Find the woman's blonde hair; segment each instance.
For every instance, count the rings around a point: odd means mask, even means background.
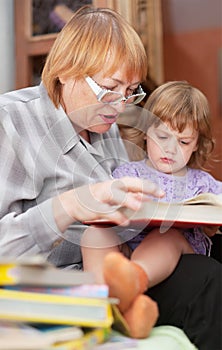
[[[209,158],[214,148],[214,140],[213,140],[210,122],[210,112],[208,100],[204,94],[198,89],[192,86],[187,81],[173,81],[163,84],[155,89],[149,97],[146,103],[145,108],[155,116],[154,122],[157,126],[161,121],[166,123],[173,129],[182,132],[187,125],[197,131],[199,135],[197,145],[197,150],[192,155],[188,163],[189,166],[192,166],[202,168],[205,163]]]
[[[59,77],[67,78],[80,79],[87,75],[92,76],[105,68],[107,76],[114,73],[123,65],[126,70],[126,74],[129,79],[135,74],[139,76],[142,81],[146,79],[148,66],[146,53],[141,40],[136,32],[126,20],[119,13],[107,8],[94,8],[91,6],[84,6],[74,13],[72,17],[63,28],[58,35],[48,56],[42,74],[42,80],[48,92],[49,96],[57,108],[61,100],[61,85]]]

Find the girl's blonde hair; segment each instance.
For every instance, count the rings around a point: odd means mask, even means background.
[[[74,13],[74,14],[58,35],[48,56],[42,74],[42,80],[48,92],[49,96],[57,108],[61,100],[61,88],[60,77],[67,78],[79,79],[83,78],[87,75],[92,76],[102,70],[106,70],[106,76],[112,74],[122,66],[126,69],[126,73],[128,80],[136,74],[142,81],[146,79],[148,66],[146,53],[141,40],[136,32],[124,18],[113,10],[106,8],[94,8],[91,6],[84,6]]]
[[[173,129],[182,133],[186,126],[189,126],[198,132],[199,135],[197,143],[197,150],[192,155],[188,163],[189,166],[201,168],[209,158],[214,148],[214,142],[211,129],[210,120],[210,112],[208,100],[204,94],[198,89],[192,86],[187,81],[173,81],[163,84],[153,91],[146,103],[145,108],[154,115],[154,122],[157,126],[161,121],[166,123]]]
[[[139,149],[131,151],[130,158],[134,160],[141,160],[144,156],[144,150],[146,150],[146,144],[144,140],[149,126],[153,125],[158,126],[161,122],[165,122],[169,127],[182,133],[186,126],[189,126],[197,131],[199,135],[197,143],[197,150],[192,155],[188,163],[189,166],[196,167],[204,169],[204,165],[209,158],[214,148],[214,142],[211,129],[210,120],[210,112],[208,100],[202,92],[185,81],[172,81],[161,85],[152,92],[148,98],[143,110],[141,112],[139,117],[135,118],[135,121],[132,127],[126,123],[124,126],[120,119],[120,130],[125,140],[140,147]]]

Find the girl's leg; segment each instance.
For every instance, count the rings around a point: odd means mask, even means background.
[[[119,238],[111,228],[100,228],[91,226],[85,230],[81,240],[81,248],[84,271],[89,271],[93,273],[95,277],[96,283],[103,283],[108,282],[111,295],[120,298],[120,311],[126,311],[132,300],[139,294],[144,292],[148,286],[148,279],[145,272],[138,266],[135,264],[133,270],[129,259],[124,258],[125,250],[124,254],[120,253],[120,246],[122,251],[122,246]],[[140,279],[144,281],[142,286],[134,283],[139,272],[141,275]],[[116,255],[114,255],[114,260],[112,260],[112,256],[104,262],[107,255],[114,252],[118,254],[116,260]],[[106,267],[104,270],[104,263]],[[127,296],[126,294],[127,289]]]
[[[136,296],[147,290],[148,284],[148,279],[146,274],[141,267],[135,264],[131,265],[130,260],[126,259],[122,253],[120,253],[119,247],[121,247],[119,238],[111,228],[100,228],[91,226],[85,230],[81,240],[81,246],[83,265],[84,271],[89,271],[93,273],[95,277],[96,283],[107,283],[109,286],[110,295],[113,297],[117,297],[120,301],[119,308],[121,312],[125,312]],[[119,253],[116,255],[108,255],[112,252]],[[139,277],[140,282],[136,283],[136,279]],[[107,255],[110,257],[104,262]]]
[[[131,257],[132,261],[141,266],[146,273],[149,279],[149,287],[153,287],[153,286],[158,284],[164,280],[169,277],[176,267],[181,255],[185,254],[194,253],[194,252],[188,241],[186,240],[181,231],[173,228],[164,233],[160,233],[159,229],[155,229],[149,233],[136,249],[134,251]]]
[[[84,270],[93,272],[96,277],[97,283],[106,283],[109,287],[109,295],[118,298],[120,302],[118,306],[125,320],[128,330],[130,336],[137,338],[142,338],[147,337],[150,331],[156,322],[158,315],[158,308],[156,303],[149,297],[142,294],[147,288],[147,277],[144,271],[138,265],[134,264],[121,253],[119,251],[120,240],[113,230],[109,228],[88,227],[84,233],[81,242],[81,246]]]
[[[169,276],[174,270],[182,254],[189,253],[194,253],[188,242],[180,231],[173,228],[163,234],[157,229],[152,230],[147,236],[133,252],[131,256],[131,262],[117,254],[109,255],[104,262],[104,277],[110,288],[111,295],[118,297],[121,301],[119,305],[120,311],[124,313],[128,308],[130,304],[135,297],[147,290],[148,286],[151,287],[161,282]]]
[[[104,259],[107,254],[111,252],[119,252],[120,239],[116,234],[111,228],[101,228],[90,226],[84,232],[81,241],[81,249],[83,264],[83,268],[85,271],[89,271],[94,274],[96,283],[104,283],[103,270],[103,265]]]
[[[126,322],[128,328],[128,332],[131,337],[138,338],[146,338],[157,321],[159,313],[157,303],[148,296],[143,294],[147,290],[148,284],[148,277],[141,267],[125,257],[121,252],[111,252],[105,257],[103,266],[105,283],[109,286],[110,296],[115,297],[119,299],[118,307]]]

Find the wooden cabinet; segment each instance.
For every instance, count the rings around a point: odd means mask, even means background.
[[[15,10],[15,34],[16,70],[15,89],[30,86],[35,84],[40,76],[44,60],[50,49],[57,35],[56,33],[40,35],[33,35],[32,10],[33,0],[14,0]],[[151,79],[157,84],[160,84],[163,80],[162,40],[161,0],[92,0],[92,4],[97,7],[106,7],[113,8],[124,16],[132,24],[139,34],[148,53],[149,61],[149,70]]]
[[[16,81],[15,79],[16,88],[27,87],[25,86],[33,85],[33,68],[34,58],[44,56],[48,53],[56,37],[56,34],[50,34],[38,36],[32,36],[32,0],[14,0],[15,12],[15,35],[16,33],[15,41],[16,63]]]

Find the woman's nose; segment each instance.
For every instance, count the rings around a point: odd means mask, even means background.
[[[120,102],[119,102],[114,105],[113,106],[118,113],[122,113],[124,112],[126,108],[126,104],[124,100]]]

